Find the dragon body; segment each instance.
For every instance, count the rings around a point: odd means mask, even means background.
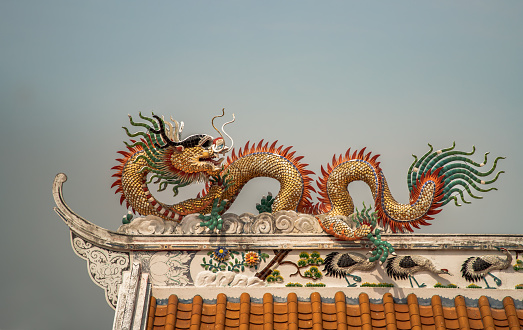
[[[483,189],[478,186],[493,183],[501,172],[488,182],[481,179],[493,173],[501,156],[496,159],[490,169],[481,173],[479,169],[487,162],[487,153],[483,163],[479,164],[469,158],[476,150],[468,153],[454,150],[455,146],[435,152],[432,148],[418,160],[417,156],[408,171],[407,180],[411,198],[408,204],[399,203],[392,196],[383,173],[377,160],[379,156],[365,153],[365,148],[359,151],[348,150],[344,155],[334,156],[332,162],[321,168],[322,175],[317,182],[320,203],[311,203],[311,192],[315,192],[310,175],[314,174],[290,149],[261,141],[257,144],[247,143],[243,149],[235,150],[226,159],[221,156],[233,149],[226,146],[222,134],[216,140],[205,134],[192,135],[181,141],[180,136],[183,125],[173,120],[174,125],[153,114],[154,119],[139,115],[147,123],[135,123],[130,115],[131,125],[145,128],[145,132],[131,133],[124,127],[132,143],[126,143],[127,150],[118,152],[124,157],[116,160],[120,163],[114,167],[116,180],[112,185],[121,196],[120,203],[126,202],[128,207],[143,215],[154,215],[167,220],[181,221],[185,215],[193,213],[210,214],[214,199],[226,200],[222,213],[229,208],[245,184],[255,177],[270,177],[279,181],[280,189],[272,206],[272,211],[289,210],[316,215],[323,229],[328,233],[345,240],[361,239],[373,230],[374,224],[364,219],[355,230],[346,222],[346,217],[355,214],[354,205],[347,186],[354,181],[364,181],[369,187],[373,196],[378,222],[395,232],[411,231],[421,225],[429,225],[428,220],[441,211],[441,207],[453,200],[458,205],[458,195],[465,204],[464,192],[474,198],[482,198],[473,194],[472,190],[486,192],[496,188]],[[171,185],[176,196],[179,188],[195,182],[206,182],[206,189],[195,198],[171,205],[160,202],[150,192],[148,186],[155,179],[160,191]]]

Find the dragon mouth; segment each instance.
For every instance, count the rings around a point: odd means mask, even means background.
[[[217,170],[221,169],[221,163],[222,163],[224,159],[223,157],[219,158],[215,157],[217,156],[211,156],[213,157],[201,158],[198,160],[203,163],[208,163],[212,164],[215,168],[215,170]]]

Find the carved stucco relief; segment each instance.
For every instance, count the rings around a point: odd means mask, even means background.
[[[223,227],[222,234],[284,234],[293,233],[318,234],[323,232],[318,220],[313,216],[292,211],[278,211],[273,214],[265,213],[257,215],[246,213],[239,215],[227,213],[222,216],[224,222]],[[136,218],[130,223],[122,225],[118,229],[119,233],[131,235],[170,235],[174,234],[195,235],[206,233],[206,228],[199,226],[202,221],[197,214],[191,214],[183,218],[185,219],[179,224],[172,221],[166,221],[158,217],[150,215],[143,217],[141,216]]]
[[[118,300],[118,290],[122,280],[122,273],[130,268],[130,257],[128,253],[109,250],[96,246],[89,242],[84,240],[71,232],[71,241],[73,249],[77,255],[86,260],[89,274],[92,280],[99,286],[105,290],[105,297],[110,306],[115,308]]]
[[[193,283],[190,272],[190,264],[196,253],[197,252],[179,251],[160,251],[155,253],[147,252],[137,252],[133,253],[133,260],[141,263],[143,272],[149,273],[149,277],[152,284],[156,286],[183,286],[192,285]]]

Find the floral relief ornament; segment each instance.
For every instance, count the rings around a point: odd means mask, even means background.
[[[253,267],[259,264],[260,260],[258,253],[257,253],[253,251],[250,251],[246,253],[245,258],[245,264],[249,266],[249,267]]]
[[[219,262],[222,262],[230,258],[230,254],[229,250],[224,247],[219,247],[213,252],[212,253],[212,258]]]
[[[202,260],[201,266],[206,270],[212,271],[214,273],[226,270],[236,272],[244,271],[244,267],[243,262],[238,261],[238,256],[241,254],[237,251],[231,251],[225,247],[219,246],[214,251],[210,251],[206,254],[210,257],[208,261],[205,257]],[[241,257],[245,257],[243,251]],[[234,259],[231,261],[227,261],[232,258]]]
[[[269,255],[258,250],[259,251],[249,251],[245,254],[244,259],[244,265],[248,267],[253,268],[257,270],[259,265],[261,261],[265,262]]]
[[[205,269],[213,272],[226,271],[224,270],[236,272],[244,271],[246,267],[254,268],[256,271],[261,261],[265,261],[269,256],[269,255],[260,251],[261,250],[244,252],[232,251],[224,247],[217,247],[214,251],[210,251],[206,254],[210,257],[208,261],[205,257],[202,260],[201,266]]]

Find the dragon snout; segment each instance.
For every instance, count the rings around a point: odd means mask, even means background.
[[[214,153],[219,154],[224,154],[230,151],[231,149],[232,148],[225,145],[225,140],[221,137],[217,137],[219,138],[214,139],[211,148]]]

